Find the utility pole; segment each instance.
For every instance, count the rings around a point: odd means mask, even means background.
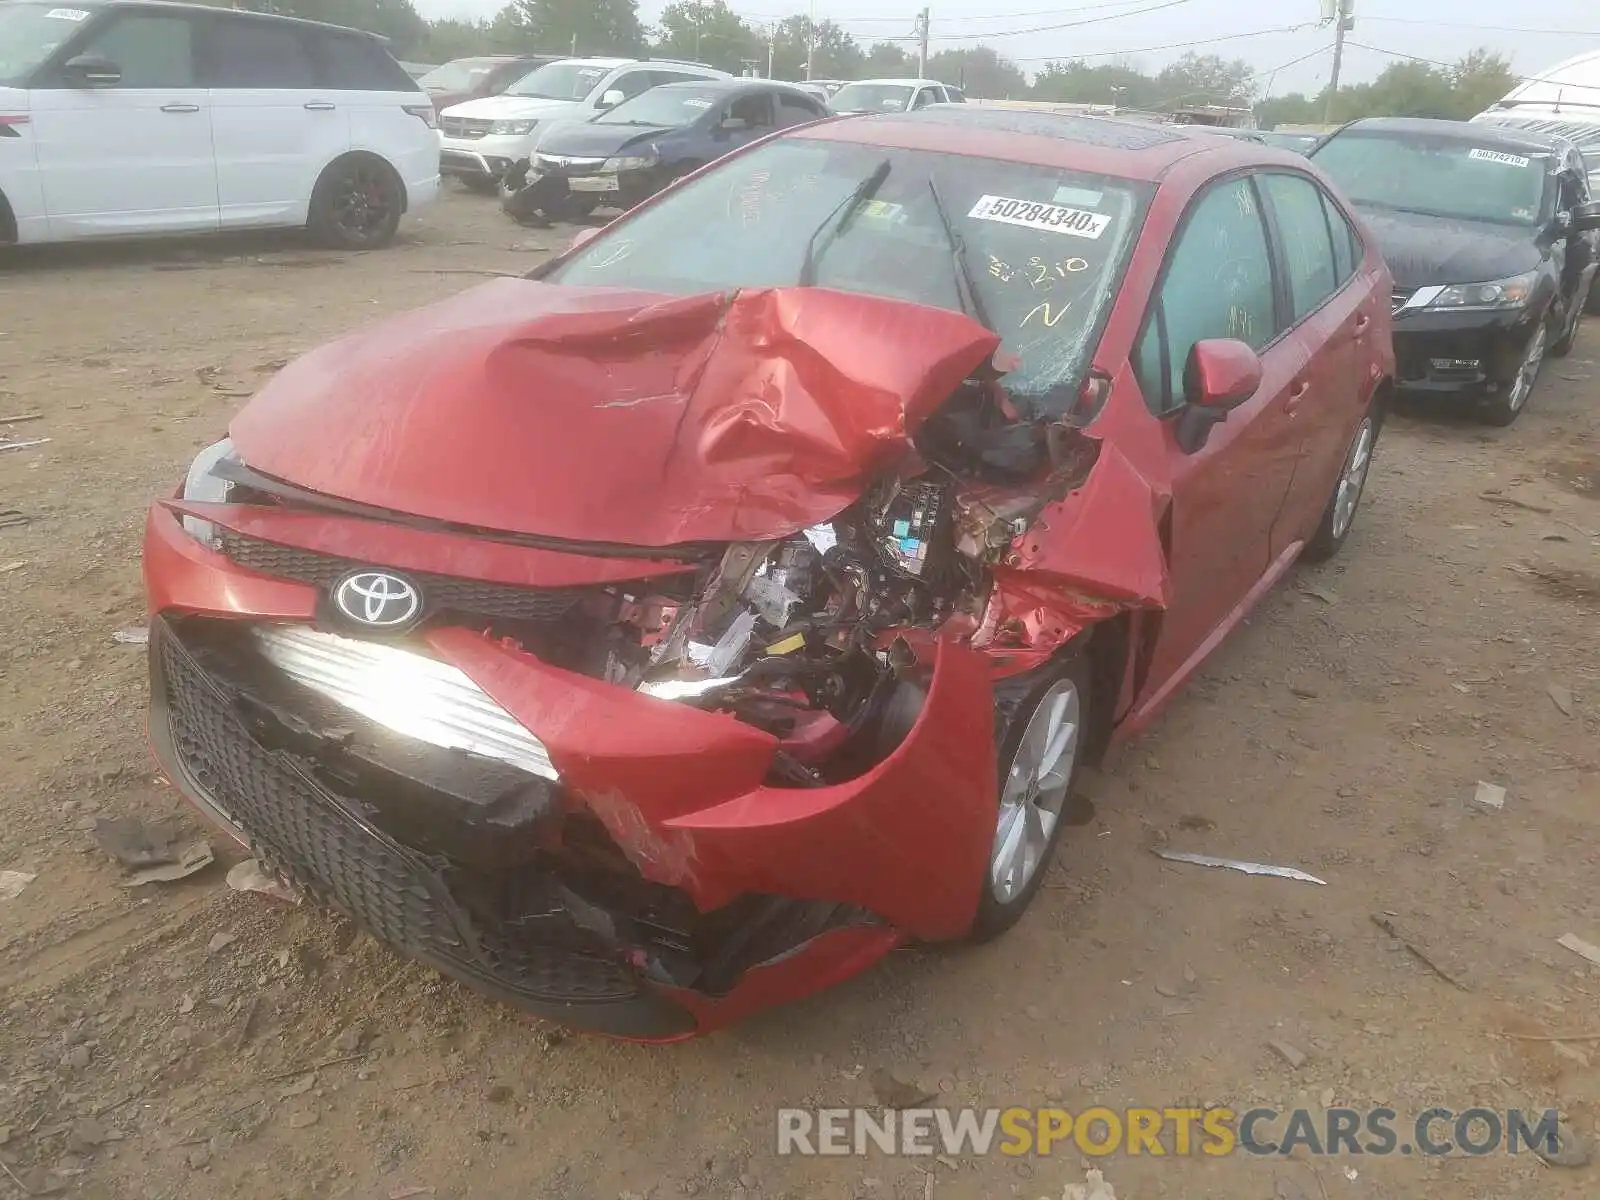
[[[809,82],[813,76],[816,25],[815,18],[815,0],[811,0],[808,10],[807,25],[807,49],[805,65],[805,80]]]
[[[571,57],[577,57],[577,46],[578,38],[576,33],[573,33],[571,40]]]
[[[1354,0],[1324,0],[1324,22],[1329,18],[1329,9],[1335,28],[1335,38],[1330,79],[1324,114],[1324,124],[1332,124],[1334,107],[1339,84],[1346,32],[1354,27]]]
[[[768,35],[767,77],[770,81],[774,77],[775,43],[777,26],[775,22],[769,22]]]
[[[926,78],[930,25],[930,9],[926,7],[918,14],[916,28],[919,44],[918,78]]]
[[[696,0],[694,11],[695,28],[694,47],[694,59],[698,62],[701,56],[701,27],[703,16],[703,5],[701,0]]]

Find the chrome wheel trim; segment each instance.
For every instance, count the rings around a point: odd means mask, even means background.
[[[1083,707],[1076,682],[1070,679],[1057,680],[1037,703],[1013,755],[1001,792],[997,827],[991,853],[990,888],[995,900],[1005,905],[1023,893],[1043,865],[1052,836],[1066,800],[1081,741]]]
[[[1363,491],[1370,464],[1375,435],[1373,418],[1369,415],[1364,419],[1353,440],[1338,484],[1331,531],[1335,539],[1343,537],[1351,525]]]

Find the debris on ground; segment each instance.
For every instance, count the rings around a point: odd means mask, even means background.
[[[869,1075],[869,1081],[874,1095],[880,1105],[890,1109],[912,1109],[922,1106],[934,1098],[934,1094],[918,1086],[901,1080],[886,1068],[874,1068]]]
[[[290,903],[299,904],[302,899],[301,892],[275,875],[266,871],[256,859],[249,859],[237,864],[228,871],[226,881],[231,890],[243,892],[254,892]]]
[[[1438,962],[1420,947],[1416,940],[1403,933],[1393,918],[1387,914],[1372,914],[1371,921],[1397,942],[1403,949],[1437,976],[1462,991],[1471,991],[1471,988],[1453,973],[1440,966]]]
[[[146,823],[132,817],[97,818],[92,829],[93,839],[102,851],[128,869],[139,869],[176,862],[181,857],[177,844],[180,833],[176,825],[170,822]]]
[[[114,642],[120,644],[144,646],[148,644],[149,630],[144,626],[138,626],[115,630],[111,636]]]
[[[23,890],[26,886],[37,878],[36,874],[15,870],[2,870],[0,874],[0,901],[15,899]]]
[[[1062,1192],[1062,1200],[1116,1200],[1116,1194],[1111,1184],[1105,1181],[1103,1173],[1097,1169],[1091,1169],[1086,1172],[1085,1184],[1067,1184]]]
[[[1536,1139],[1530,1147],[1540,1159],[1553,1166],[1568,1168],[1581,1168],[1591,1161],[1591,1151],[1585,1140],[1565,1121],[1558,1121],[1553,1146],[1548,1139]]]
[[[19,510],[13,509],[0,510],[0,528],[20,527],[29,523],[31,518]]]
[[[1479,780],[1477,783],[1473,797],[1473,803],[1483,810],[1500,811],[1504,808],[1507,792],[1505,787]]]
[[[1151,850],[1157,856],[1168,861],[1208,867],[1230,869],[1251,875],[1277,877],[1326,887],[1326,881],[1294,868],[1248,861],[1229,859],[1188,852],[1172,851],[1157,847]]]
[[[44,415],[41,411],[23,413],[0,416],[0,424],[10,425],[42,419]]]
[[[0,440],[0,452],[25,449],[49,443],[52,439],[47,437],[42,438],[14,441]]]
[[[191,876],[214,862],[214,856],[210,846],[203,838],[193,842],[181,849],[175,861],[145,868],[137,871],[122,883],[124,888],[131,888],[157,882],[175,882]]]
[[[1267,1042],[1267,1046],[1281,1057],[1292,1069],[1297,1070],[1304,1065],[1308,1058],[1307,1054],[1291,1043],[1280,1039],[1272,1039]]]
[[[1318,588],[1301,588],[1301,594],[1317,599],[1331,607],[1337,603],[1337,598],[1335,594],[1327,590]]]
[[[237,934],[225,931],[216,933],[210,940],[207,947],[208,953],[214,954],[224,949],[237,940]]]
[[[1600,966],[1600,947],[1594,944],[1584,940],[1569,932],[1561,936],[1557,941],[1561,946],[1577,954],[1596,966]]]
[[[1548,515],[1552,513],[1553,509],[1549,507],[1522,500],[1497,492],[1490,491],[1481,493],[1479,498],[1487,502],[1498,505],[1513,507],[1540,514]]]
[[[1563,715],[1571,717],[1573,709],[1573,692],[1564,685],[1552,684],[1547,689],[1547,693],[1554,704]]]
[[[29,565],[27,560],[15,560],[0,565],[0,574],[8,574],[25,568]]]

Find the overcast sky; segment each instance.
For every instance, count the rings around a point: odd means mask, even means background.
[[[1331,28],[1316,28],[1320,0],[1280,0],[1258,5],[1236,0],[963,0],[931,0],[933,51],[987,42],[1032,71],[1048,59],[1082,56],[1098,62],[1118,52],[1132,52],[1140,68],[1152,71],[1188,50],[1246,59],[1259,73],[1263,91],[1314,91],[1325,84],[1331,63]],[[1535,75],[1571,55],[1600,47],[1600,4],[1585,0],[1355,0],[1356,26],[1349,41],[1433,60],[1452,61],[1482,45],[1510,56],[1519,73]],[[919,0],[814,0],[816,17],[834,19],[862,43],[910,35]],[[503,0],[413,0],[425,16],[488,15],[500,8]],[[755,23],[805,10],[806,0],[730,0],[730,7]],[[1394,58],[1349,44],[1343,73],[1347,83],[1370,79]],[[641,15],[648,24],[658,16],[663,0],[641,0]],[[1070,22],[1084,22],[1069,28],[1046,29]]]

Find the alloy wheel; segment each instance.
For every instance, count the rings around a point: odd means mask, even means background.
[[[1511,412],[1519,411],[1527,401],[1539,374],[1546,351],[1548,332],[1544,322],[1540,321],[1530,339],[1527,351],[1505,402]]]
[[[1374,419],[1369,415],[1363,421],[1352,441],[1338,484],[1331,531],[1334,539],[1342,538],[1351,525],[1363,491],[1370,464],[1375,435]]]
[[[1075,680],[1061,679],[1048,689],[1036,705],[1014,754],[1002,788],[996,834],[991,854],[990,887],[994,898],[1004,905],[1023,893],[1044,862],[1056,824],[1060,821],[1081,743],[1083,707]]]
[[[359,239],[370,237],[384,227],[390,216],[390,200],[387,180],[377,168],[362,165],[350,168],[340,182],[334,203],[334,219],[342,231],[352,238]]]

